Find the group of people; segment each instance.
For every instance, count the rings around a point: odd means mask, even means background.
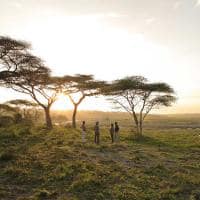
[[[117,142],[119,142],[119,129],[120,131],[119,127],[118,122],[114,122],[116,123],[111,123],[109,131],[110,133],[111,141],[112,143]],[[94,142],[97,144],[101,143],[100,142],[100,132],[99,123],[98,120],[95,124],[94,129]],[[85,121],[83,121],[81,127],[80,127],[82,131],[82,141],[85,142],[86,140],[86,126]]]

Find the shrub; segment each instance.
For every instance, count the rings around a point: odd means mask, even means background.
[[[200,200],[200,191],[196,190],[195,191],[194,190],[190,196],[190,200]]]
[[[15,130],[14,128],[14,133],[17,135],[27,135],[31,133],[30,131],[30,127],[27,125],[22,126],[24,125],[22,125],[18,125],[20,126],[16,126]]]
[[[6,127],[11,125],[11,123],[12,125],[14,121],[12,117],[10,116],[0,116],[0,127]]]
[[[43,189],[38,191],[37,191],[35,195],[35,197],[39,200],[48,199],[49,198],[51,194],[48,190]]]
[[[12,160],[15,156],[13,153],[9,152],[4,152],[0,154],[0,160],[6,162]]]

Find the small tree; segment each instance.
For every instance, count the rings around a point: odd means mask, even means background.
[[[16,113],[19,111],[15,108],[13,108],[13,107],[6,104],[0,104],[0,114]]]
[[[0,104],[0,127],[3,126],[12,124],[14,122],[18,122],[20,121],[21,117],[21,116],[18,111],[20,111],[16,108],[12,108],[14,107],[7,105],[5,102],[4,104]],[[19,120],[17,120],[17,116],[18,118]]]
[[[110,96],[110,100],[114,103],[127,111],[132,117],[136,127],[137,136],[139,137],[142,136],[143,128],[143,123],[146,117],[150,112],[153,109],[159,108],[161,106],[170,106],[176,99],[174,95],[174,91],[168,84],[164,83],[149,83],[144,77],[138,76],[127,77],[122,79],[113,81],[111,84],[103,89],[103,93],[108,96]]]
[[[29,95],[40,107],[44,109],[47,128],[51,129],[52,127],[52,122],[50,114],[50,109],[52,105],[56,100],[58,89],[57,78],[55,77],[51,77],[49,68],[48,68],[43,64],[42,60],[37,57],[30,54],[21,54],[19,58],[20,62],[18,62],[17,70],[15,72],[16,75],[11,77],[7,77],[4,81],[5,85],[10,88],[18,92]]]
[[[37,103],[22,99],[14,99],[16,100],[11,100],[6,102],[6,104],[7,104],[15,108],[19,108],[21,109],[23,113],[23,117],[26,118],[28,118],[29,112],[28,114],[28,110],[29,110],[34,108],[35,110],[38,106],[38,104]],[[36,109],[35,112],[36,114]]]
[[[78,107],[85,98],[89,96],[99,95],[100,93],[100,89],[105,83],[104,81],[100,81],[94,80],[93,76],[91,75],[86,75],[78,74],[74,76],[64,76],[62,79],[62,92],[66,95],[68,96],[74,107],[72,117],[72,125],[75,129],[76,127],[76,118]]]

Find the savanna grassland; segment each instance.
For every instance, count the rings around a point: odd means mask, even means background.
[[[87,142],[83,144],[81,138],[81,132],[79,128],[76,130],[70,127],[61,125],[55,126],[53,130],[49,131],[39,125],[35,126],[28,124],[11,125],[7,127],[0,127],[0,199],[35,200],[39,199],[60,200],[153,200],[161,199],[164,200],[196,200],[200,199],[200,131],[198,124],[199,115],[150,116],[147,121],[144,131],[144,136],[141,140],[136,140],[128,116],[115,113],[97,113],[91,112],[87,114]],[[108,128],[111,119],[118,120],[120,127],[120,143],[111,144]],[[99,118],[101,129],[101,142],[98,146],[93,143],[93,122]],[[81,120],[86,117],[85,113],[81,113],[78,117]]]

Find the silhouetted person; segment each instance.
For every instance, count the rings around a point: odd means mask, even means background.
[[[119,142],[119,126],[117,122],[115,122],[114,133],[115,131],[115,141]]]
[[[110,137],[111,135],[112,144],[114,141],[114,131],[115,133],[114,125],[115,124],[111,123],[110,132]]]
[[[85,121],[83,121],[81,126],[82,132],[82,141],[85,142],[86,140],[86,130]]]
[[[95,140],[94,140],[96,144],[99,144],[100,131],[99,128],[99,122],[96,122],[94,129],[95,136]]]

